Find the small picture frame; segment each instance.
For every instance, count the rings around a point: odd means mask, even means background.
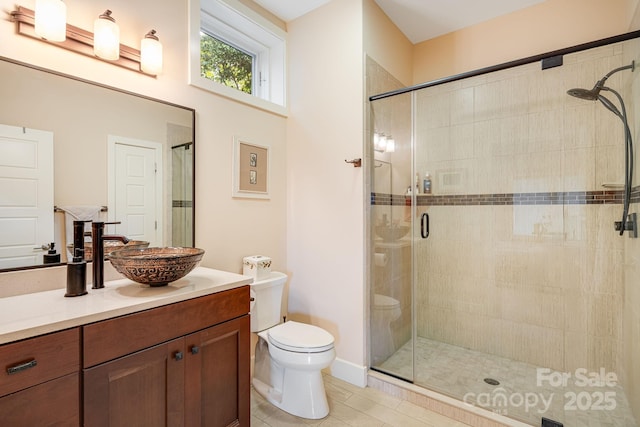
[[[261,198],[266,199],[270,198],[269,193],[269,173],[270,165],[269,146],[257,144],[241,137],[234,137],[233,187],[232,197],[255,198]]]

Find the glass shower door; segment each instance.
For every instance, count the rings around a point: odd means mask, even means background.
[[[371,274],[370,299],[370,364],[373,369],[413,382],[413,368],[412,251],[415,226],[415,182],[412,163],[411,108],[411,94],[404,94],[371,102],[371,200],[369,225]]]

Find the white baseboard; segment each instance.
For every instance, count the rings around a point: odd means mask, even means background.
[[[353,385],[363,388],[367,386],[367,367],[359,365],[338,358],[337,357],[328,369],[331,375],[334,377],[347,382]]]

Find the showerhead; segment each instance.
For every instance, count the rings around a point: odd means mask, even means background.
[[[601,79],[597,82],[591,90],[580,88],[574,88],[567,91],[568,95],[584,100],[597,101],[599,98],[600,91],[603,90],[605,82],[609,77],[615,73],[623,70],[630,69],[634,72],[635,64],[634,60],[630,65],[617,68],[613,70],[608,73]]]
[[[593,89],[574,88],[567,91],[567,94],[574,97],[585,100],[596,101],[598,100],[599,93],[601,88],[596,85]]]

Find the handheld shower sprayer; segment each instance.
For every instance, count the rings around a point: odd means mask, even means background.
[[[625,105],[622,96],[615,90],[606,86],[605,83],[609,77],[618,72],[629,69],[633,72],[635,69],[635,60],[629,65],[613,69],[597,82],[592,89],[574,88],[567,91],[568,95],[584,100],[599,101],[611,112],[621,119],[624,127],[625,139],[625,170],[624,195],[624,204],[622,218],[621,222],[615,222],[616,230],[620,230],[620,235],[623,235],[626,229],[631,232],[632,237],[637,237],[637,226],[635,218],[635,214],[628,215],[629,206],[633,181],[634,155],[632,135],[628,122]],[[620,109],[608,98],[601,94],[602,91],[610,92],[617,98],[620,104]],[[626,218],[631,216],[630,221]]]

